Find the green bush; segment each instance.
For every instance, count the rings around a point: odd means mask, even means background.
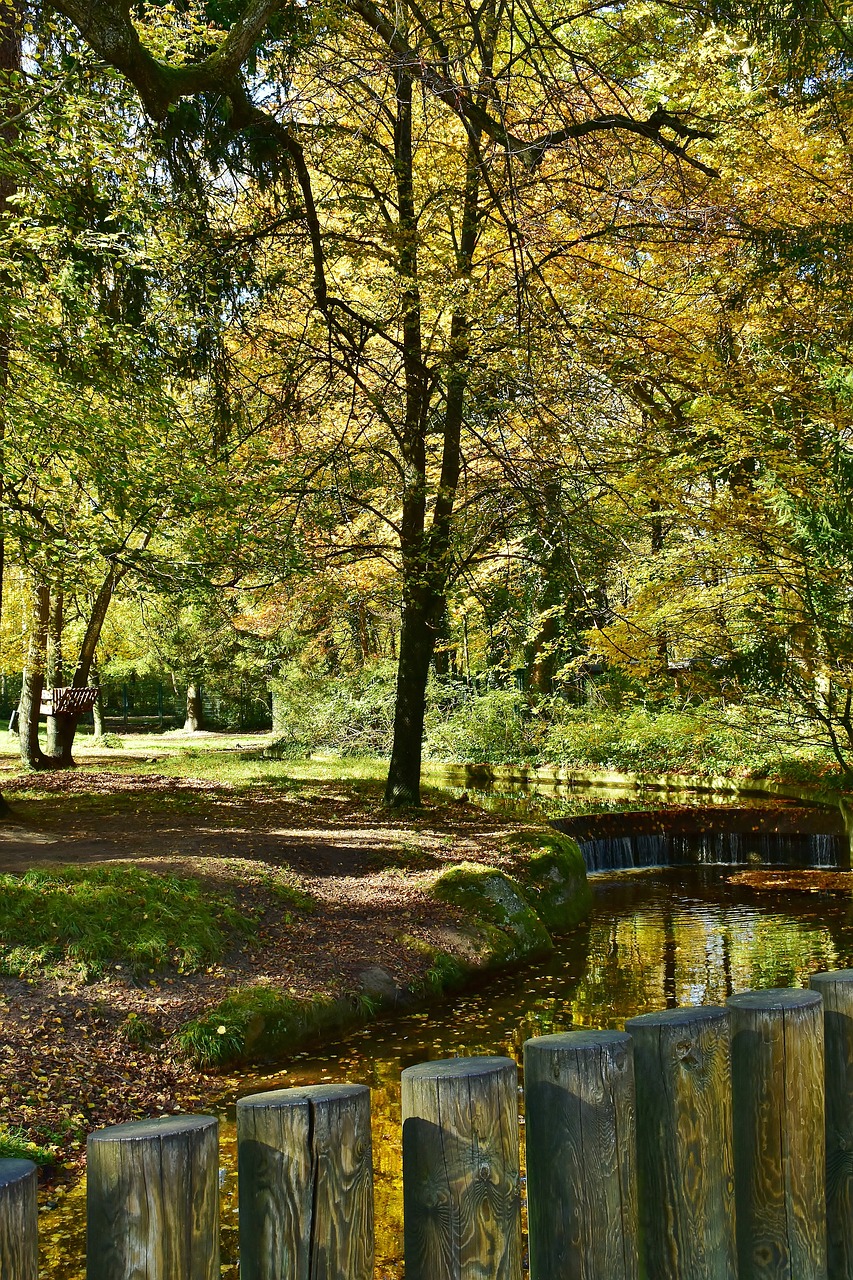
[[[292,669],[273,684],[273,729],[276,739],[271,752],[282,758],[300,758],[318,750],[338,751],[343,755],[387,755],[390,751],[393,730],[396,669],[393,663],[385,662],[360,671],[335,675]]]
[[[529,760],[537,755],[538,720],[531,722],[528,701],[523,693],[515,689],[498,689],[463,695],[461,699],[452,701],[442,693],[440,686],[432,685],[428,702],[424,751],[427,758],[450,761],[502,763]]]
[[[758,713],[742,707],[727,708],[714,702],[695,708],[653,710],[642,707],[620,712],[604,708],[566,708],[542,736],[541,757],[543,762],[579,768],[602,768],[625,772],[752,775],[787,774],[803,766],[806,757],[815,756],[815,749],[780,741],[779,726],[759,721]]]
[[[99,866],[29,870],[24,876],[0,875],[0,972],[20,976],[34,972],[70,969],[85,981],[102,974],[108,965],[124,964],[137,971],[173,965],[183,972],[196,970],[221,956],[232,932],[249,928],[249,923],[226,898],[215,896],[195,878],[161,875],[128,866]]]

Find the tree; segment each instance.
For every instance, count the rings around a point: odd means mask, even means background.
[[[6,351],[4,473],[5,535],[7,547],[27,570],[30,613],[19,721],[22,758],[33,768],[70,765],[77,715],[51,717],[48,753],[39,745],[38,715],[49,652],[57,675],[63,643],[63,602],[71,601],[84,619],[70,681],[72,688],[87,687],[101,631],[116,587],[128,573],[161,575],[170,558],[169,540],[190,515],[221,494],[214,477],[227,442],[219,391],[217,291],[210,269],[212,245],[194,241],[194,217],[162,180],[162,151],[137,127],[136,108],[127,112],[129,94],[67,40],[48,29],[36,63],[42,97],[28,114],[19,188],[8,216],[0,266],[11,285],[5,297]],[[68,63],[76,61],[75,91],[58,94]]]
[[[399,513],[393,524],[402,589],[397,716],[386,798],[391,805],[418,800],[425,680],[447,602],[465,431],[476,417],[470,373],[480,355],[470,336],[473,319],[486,311],[477,296],[497,265],[504,304],[502,347],[523,365],[525,310],[541,265],[522,224],[556,186],[584,190],[583,166],[603,167],[615,159],[642,169],[644,153],[657,185],[661,152],[708,174],[709,169],[686,150],[705,130],[658,105],[650,109],[630,76],[612,76],[598,65],[600,36],[593,18],[579,17],[573,26],[583,55],[569,57],[561,20],[549,11],[511,11],[493,3],[480,10],[407,7],[404,14],[361,0],[308,30],[307,16],[277,3],[250,3],[233,10],[231,20],[202,26],[189,19],[169,34],[183,44],[183,59],[169,62],[152,51],[124,4],[104,2],[95,5],[59,4],[100,56],[135,83],[146,110],[190,143],[200,135],[208,149],[218,121],[250,167],[296,181],[311,260],[311,304],[324,326],[337,375],[381,417],[383,388],[399,392],[399,406],[384,419],[392,443]],[[331,159],[346,152],[345,138],[369,137],[382,172],[380,186],[360,185],[387,223],[385,290],[391,289],[384,311],[341,289],[343,264],[338,213],[356,198],[357,175],[349,174],[349,194],[337,210],[317,143],[332,139]],[[447,157],[446,204],[453,252],[439,254],[451,288],[437,310],[424,295],[422,238],[431,211],[421,200],[426,165],[441,151]],[[331,64],[322,57],[324,43],[358,67],[365,92],[350,93],[347,116],[338,127],[322,109],[315,121],[301,108],[305,78],[329,89]],[[622,212],[615,198],[580,235],[602,236]],[[375,347],[385,347],[385,372],[365,371]],[[187,97],[197,103],[193,113],[177,106]],[[389,383],[389,350],[398,368]],[[341,103],[353,83],[340,81]],[[244,71],[252,59],[251,87]],[[266,94],[267,110],[255,103]]]

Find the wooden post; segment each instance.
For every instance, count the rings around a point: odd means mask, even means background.
[[[829,1280],[853,1280],[853,969],[811,975],[810,985],[823,999],[825,1047],[826,1170],[827,1241]]]
[[[531,1280],[637,1280],[638,1259],[635,1147],[634,1078],[631,1037],[616,1031],[579,1031],[530,1039],[524,1045],[525,1116]]]
[[[171,1116],[165,1118],[115,1126],[90,1134],[87,1150],[87,1280],[219,1280],[218,1121],[210,1116]]]
[[[633,1040],[637,1106],[638,1184],[642,1273],[652,1280],[737,1280],[729,1018],[726,1008],[705,1006],[667,1009],[628,1020],[625,1025]]]
[[[402,1074],[404,1242],[406,1280],[521,1280],[521,1227],[516,1064],[503,1057],[475,1057],[440,1060],[408,1068]]]
[[[37,1207],[37,1169],[33,1161],[3,1158],[0,1162],[0,1280],[38,1280]]]
[[[241,1098],[237,1104],[241,1280],[372,1280],[374,1255],[372,1158],[369,1089],[363,1085],[333,1084],[268,1092]]]
[[[824,1053],[822,1002],[819,993],[791,988],[743,993],[729,998],[732,1040],[733,1108],[737,1233],[740,1280],[826,1280]]]

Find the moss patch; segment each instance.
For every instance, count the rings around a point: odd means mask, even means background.
[[[576,926],[588,913],[592,904],[592,892],[588,882],[584,859],[577,842],[565,834],[555,831],[529,831],[515,838],[526,851],[516,858],[513,870],[528,899],[547,928],[555,932],[564,932]]]
[[[553,944],[545,925],[530,904],[518,882],[502,871],[472,863],[462,863],[450,868],[437,877],[431,888],[432,895],[438,900],[459,908],[467,917],[467,929],[474,944],[474,967],[490,968],[547,954],[553,949]]]

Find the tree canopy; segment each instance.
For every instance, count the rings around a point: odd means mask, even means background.
[[[851,112],[846,15],[757,5],[680,8],[638,0],[591,6],[524,0],[293,3],[280,0],[64,3],[5,17],[13,52],[0,88],[2,481],[4,671],[23,674],[22,749],[29,764],[69,763],[75,722],[54,752],[38,746],[37,710],[44,683],[86,685],[94,668],[158,672],[192,685],[211,673],[273,686],[299,670],[324,678],[396,663],[387,802],[417,802],[429,680],[462,698],[479,684],[522,689],[529,713],[543,714],[617,685],[644,699],[757,701],[826,741],[844,769],[853,750],[850,566]]]

